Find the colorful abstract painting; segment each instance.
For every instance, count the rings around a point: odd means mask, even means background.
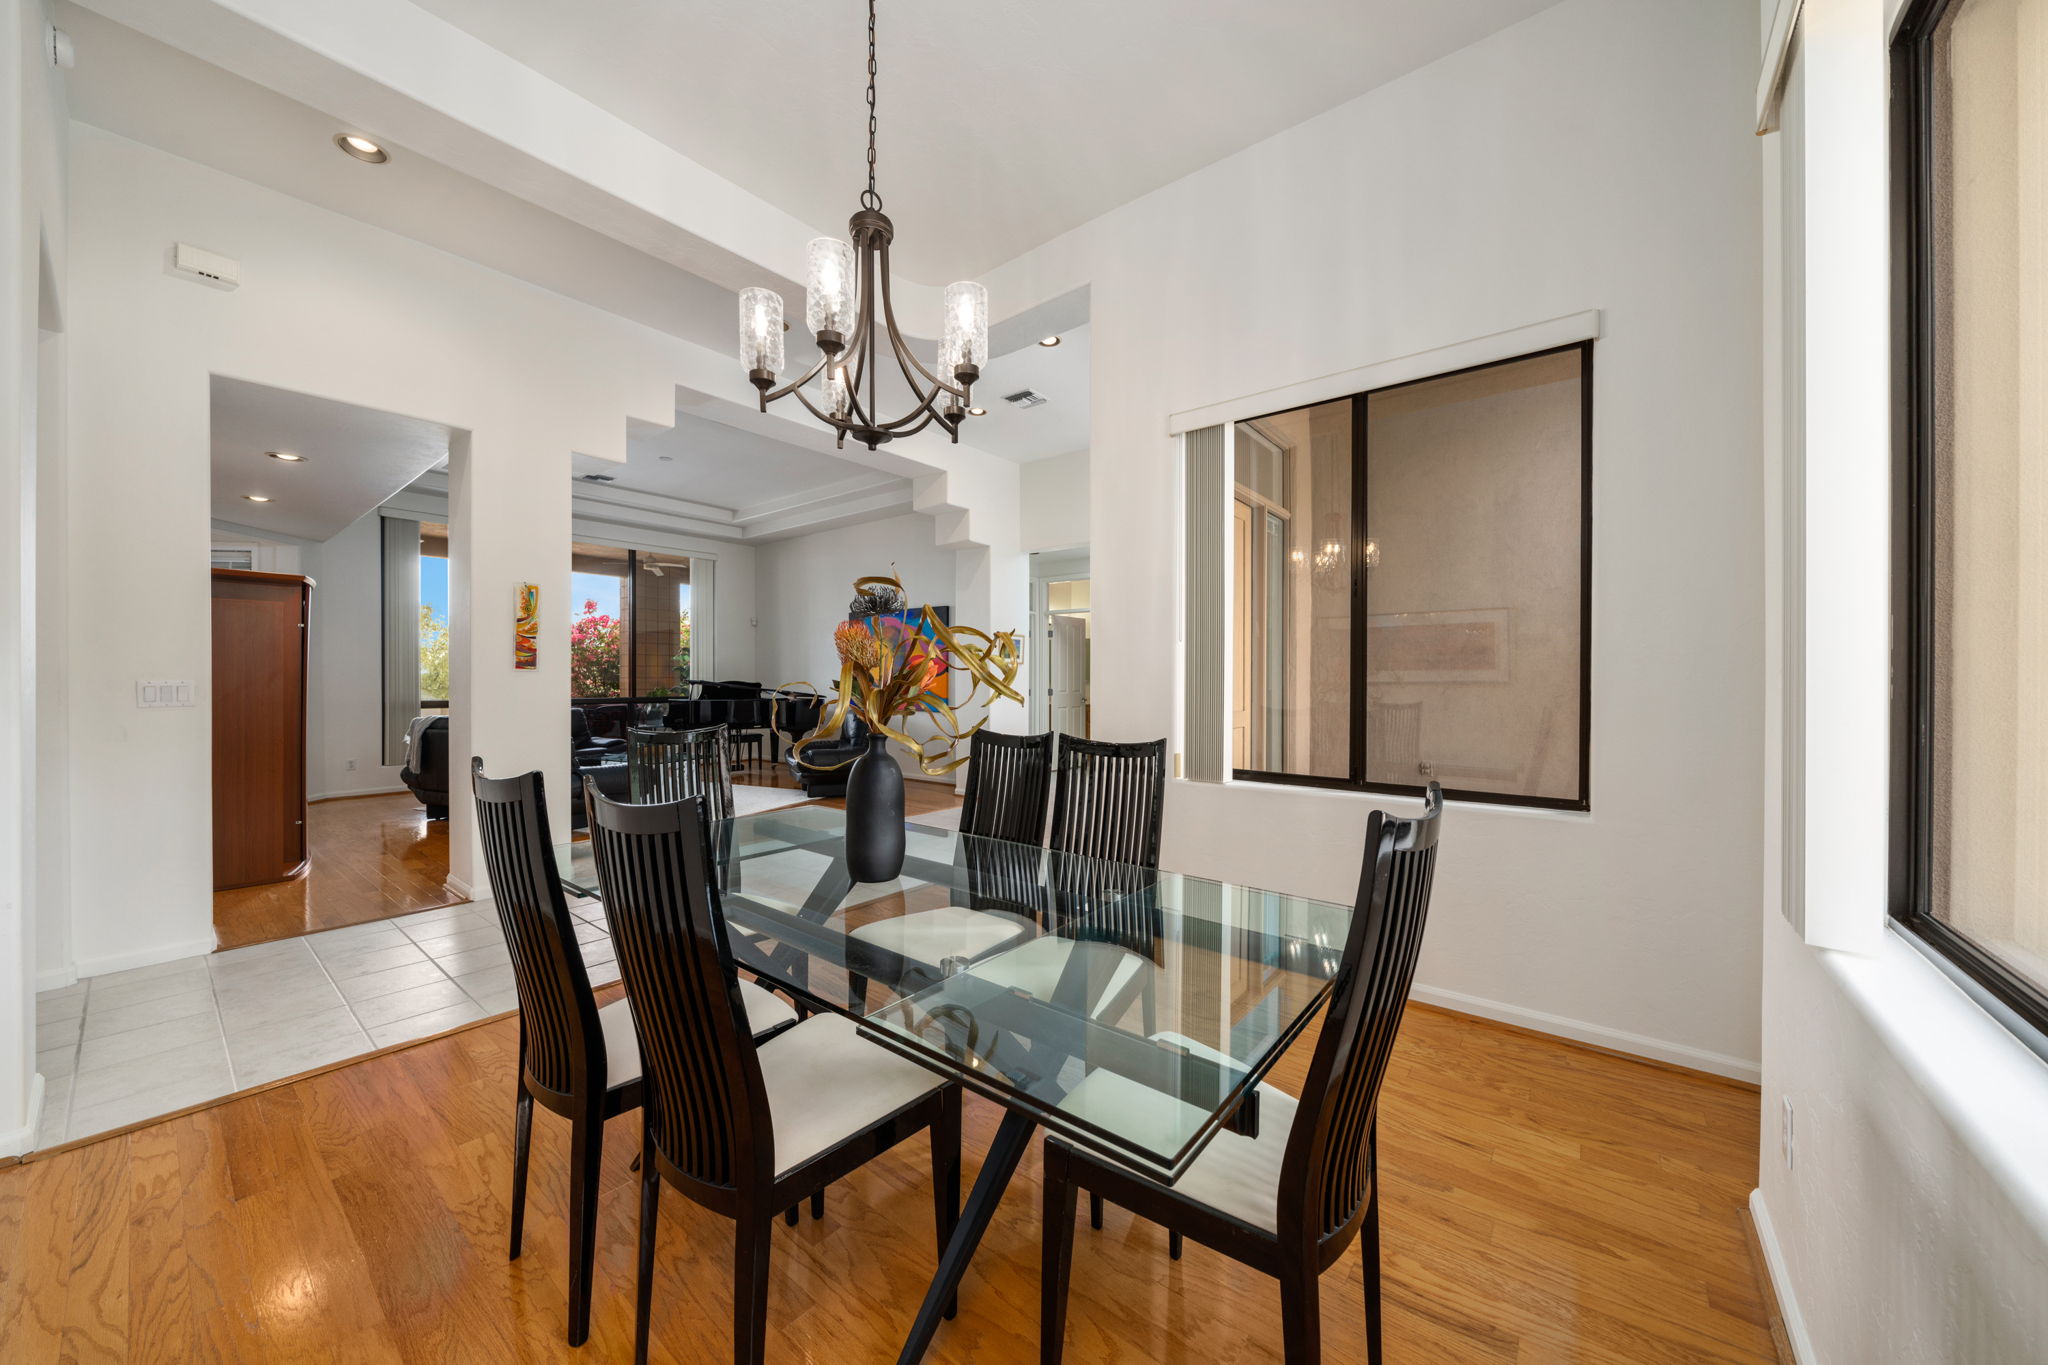
[[[519,669],[535,669],[537,665],[537,645],[539,630],[539,609],[540,591],[537,585],[529,583],[520,586],[515,631],[515,667]]]

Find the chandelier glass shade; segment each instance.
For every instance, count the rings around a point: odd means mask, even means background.
[[[894,231],[876,188],[875,0],[868,0],[868,186],[849,222],[849,240],[821,236],[807,243],[804,321],[820,352],[818,361],[798,377],[780,384],[785,365],[783,297],[759,286],[741,291],[739,309],[741,356],[764,413],[769,403],[790,396],[836,432],[841,447],[849,436],[870,448],[936,424],[956,443],[964,420],[981,414],[970,399],[988,356],[988,302],[985,287],[971,280],[952,283],[945,290],[939,339],[929,367],[901,333],[893,308],[889,251]],[[882,415],[883,402],[899,403],[903,410],[893,418]],[[903,385],[890,378],[883,393],[884,373],[893,368]]]

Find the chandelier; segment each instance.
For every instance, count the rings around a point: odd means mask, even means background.
[[[784,363],[784,302],[778,292],[760,287],[745,288],[738,297],[742,360],[760,396],[760,408],[791,394],[812,414],[835,430],[840,448],[849,436],[873,450],[896,437],[911,435],[935,423],[957,443],[960,427],[971,411],[971,391],[988,356],[987,290],[975,281],[954,282],[945,288],[943,330],[932,370],[916,357],[900,332],[892,305],[889,256],[893,228],[876,187],[876,45],[875,0],[869,0],[867,37],[868,185],[849,223],[849,241],[824,236],[808,243],[805,320],[822,356],[801,377],[776,388]],[[881,416],[879,382],[885,366],[892,361],[909,389],[909,410],[892,420]]]

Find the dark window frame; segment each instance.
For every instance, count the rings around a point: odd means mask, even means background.
[[[1513,807],[1589,812],[1592,698],[1593,404],[1594,340],[1586,339],[1369,389],[1347,396],[1352,405],[1351,650],[1349,777],[1335,777],[1232,768],[1233,780],[1421,798],[1425,786],[1365,780],[1369,686],[1367,682],[1367,571],[1364,563],[1368,494],[1367,404],[1370,397],[1416,385],[1568,352],[1580,354],[1580,509],[1580,677],[1578,717],[1578,791],[1570,797],[1548,797],[1444,787],[1446,799]],[[1242,419],[1254,421],[1347,400],[1339,397]]]
[[[1892,394],[1893,500],[1891,790],[1888,910],[1894,925],[1922,942],[2036,1029],[2048,1033],[2048,994],[1932,913],[1935,624],[1935,417],[1936,357],[1933,40],[1937,27],[1956,0],[1915,0],[1900,25],[1891,47],[1893,298]]]

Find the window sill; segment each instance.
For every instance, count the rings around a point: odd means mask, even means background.
[[[1932,1105],[1949,1121],[1957,1135],[2010,1196],[2013,1205],[2043,1239],[2048,1241],[2048,1066],[2009,1029],[1985,1011],[1895,929],[1887,929],[1876,952],[1866,955],[1818,949],[1823,966],[1834,976]]]
[[[1175,777],[1168,779],[1171,787],[1191,790],[1257,794],[1262,798],[1362,805],[1369,808],[1382,808],[1403,814],[1419,814],[1422,809],[1422,797],[1337,786],[1231,778],[1220,781]],[[1514,804],[1447,796],[1445,806],[1473,813],[1488,813],[1517,818],[1534,818],[1586,824],[1594,818],[1591,810]]]

